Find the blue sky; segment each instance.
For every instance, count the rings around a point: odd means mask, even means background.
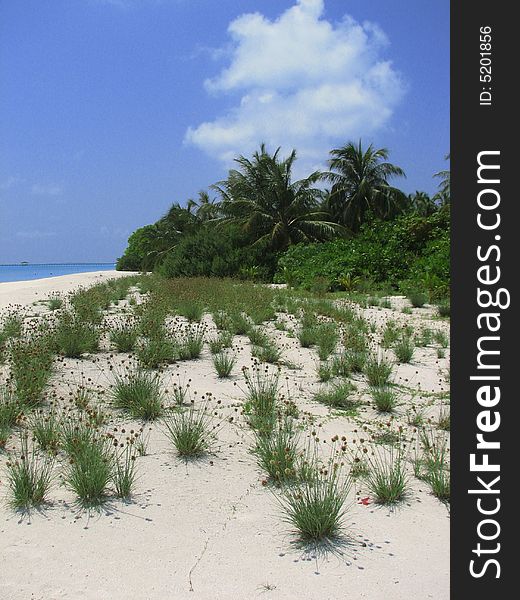
[[[131,231],[160,217],[173,201],[182,203],[225,176],[235,154],[248,154],[263,140],[271,147],[298,148],[298,177],[325,163],[329,149],[358,138],[390,150],[390,160],[404,169],[408,178],[399,183],[405,191],[423,190],[433,193],[437,185],[431,174],[446,167],[444,156],[449,150],[449,0],[88,0],[4,0],[0,4],[0,262],[112,261],[122,253]]]

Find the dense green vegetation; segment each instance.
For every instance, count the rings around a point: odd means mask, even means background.
[[[284,282],[292,286],[315,287],[334,290],[379,286],[408,293],[422,291],[433,301],[449,295],[450,271],[449,267],[450,197],[449,170],[434,174],[440,180],[438,193],[433,197],[423,192],[407,195],[390,182],[405,175],[401,168],[388,162],[388,150],[371,147],[364,149],[360,141],[330,151],[329,172],[315,172],[300,180],[294,181],[295,150],[286,158],[279,157],[279,149],[271,155],[263,144],[251,158],[240,156],[235,159],[236,168],[230,170],[227,178],[211,187],[218,197],[212,199],[207,192],[200,192],[197,200],[189,200],[184,207],[176,202],[156,223],[139,228],[130,237],[124,254],[116,263],[119,270],[155,271],[167,277],[208,276]],[[328,181],[331,189],[323,188]]]

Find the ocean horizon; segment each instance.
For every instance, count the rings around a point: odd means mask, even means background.
[[[109,263],[104,262],[84,263],[28,263],[6,264],[0,264],[0,283],[7,282],[26,281],[37,279],[94,271],[111,270],[115,269],[115,262]]]

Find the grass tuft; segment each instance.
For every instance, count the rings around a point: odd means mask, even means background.
[[[162,416],[163,412],[162,400],[163,400],[159,375],[140,369],[133,371],[127,370],[123,375],[116,375],[115,380],[115,384],[112,390],[112,398],[115,407],[126,411],[134,418],[146,420],[154,420]]]
[[[198,458],[208,453],[210,450],[213,439],[213,433],[211,429],[210,418],[207,414],[204,407],[197,411],[193,405],[188,409],[173,413],[164,421],[167,436],[175,447],[178,455],[186,459],[193,458]]]
[[[19,456],[7,462],[6,469],[10,496],[9,501],[10,506],[16,509],[28,510],[33,507],[37,507],[45,502],[52,482],[52,473],[54,461],[49,455],[39,456],[32,445],[29,451],[28,437],[26,432],[20,436],[20,444],[21,448]]]
[[[219,378],[226,378],[230,376],[234,366],[236,362],[236,357],[228,353],[222,352],[213,356],[213,363],[216,371]]]

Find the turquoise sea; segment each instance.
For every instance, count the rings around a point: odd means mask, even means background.
[[[0,264],[0,282],[8,282],[30,280],[79,273],[94,271],[109,270],[115,269],[115,263],[71,263],[49,264],[27,264]]]

